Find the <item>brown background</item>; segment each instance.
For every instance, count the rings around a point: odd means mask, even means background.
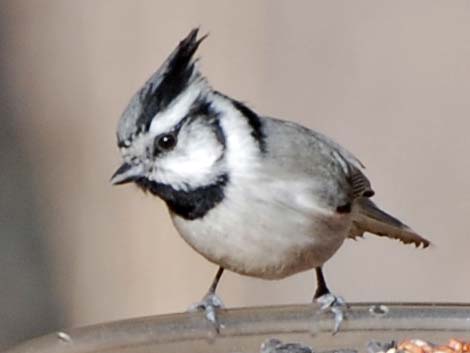
[[[58,325],[80,325],[144,315],[182,311],[205,293],[216,268],[189,248],[174,231],[163,203],[130,187],[111,187],[108,179],[120,161],[115,142],[115,126],[128,100],[179,41],[194,25],[211,34],[200,50],[202,69],[214,87],[251,105],[257,112],[299,122],[328,134],[357,155],[367,166],[379,204],[433,240],[435,247],[425,251],[376,238],[348,242],[324,268],[332,290],[351,301],[470,301],[469,260],[470,161],[468,157],[470,118],[470,1],[201,1],[37,1],[15,0],[1,2],[3,83],[12,112],[15,134],[23,147],[19,159],[27,158],[40,230],[49,289],[55,291]],[[252,305],[309,302],[315,285],[312,271],[275,283],[226,273],[219,290],[228,307]]]

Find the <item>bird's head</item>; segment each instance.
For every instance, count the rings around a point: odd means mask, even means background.
[[[231,169],[239,168],[247,160],[245,151],[261,146],[257,139],[261,138],[260,126],[257,115],[241,103],[231,99],[213,90],[198,69],[194,54],[205,36],[198,38],[198,30],[194,29],[179,44],[157,71],[132,98],[119,122],[117,133],[118,143],[123,159],[123,163],[112,177],[111,182],[116,185],[133,182],[145,190],[163,198],[171,208],[177,203],[186,202],[205,203],[209,199],[210,206],[222,199],[221,188],[229,181]],[[194,194],[198,199],[194,201]]]
[[[213,183],[224,174],[223,156],[224,152],[225,138],[218,119],[218,112],[212,107],[211,100],[212,92],[205,78],[200,74],[193,56],[204,37],[197,39],[197,30],[193,30],[178,46],[159,69],[133,97],[119,122],[117,131],[118,143],[124,162],[112,177],[112,184],[132,182],[152,191],[151,183],[171,185],[175,190],[188,190]]]

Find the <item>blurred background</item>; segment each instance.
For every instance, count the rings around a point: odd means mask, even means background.
[[[348,241],[324,269],[331,289],[351,301],[428,301],[470,302],[470,232],[470,168],[468,131],[470,127],[470,1],[273,1],[142,1],[2,0],[0,14],[0,267],[0,348],[55,329],[147,315],[181,312],[204,295],[217,268],[190,249],[173,229],[164,203],[131,187],[112,187],[108,181],[120,161],[115,139],[116,123],[128,100],[191,28],[198,26],[210,35],[199,51],[202,69],[216,89],[246,102],[260,113],[299,122],[328,134],[357,155],[365,163],[380,205],[435,242],[435,246],[425,251],[370,236],[361,241]],[[275,283],[225,273],[218,291],[228,307],[310,302],[315,286],[313,270]]]

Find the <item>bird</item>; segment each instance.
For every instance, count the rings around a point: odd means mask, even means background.
[[[224,304],[215,291],[224,270],[261,279],[278,280],[308,270],[315,270],[318,285],[312,299],[334,313],[336,333],[345,315],[345,300],[329,291],[322,268],[348,238],[361,238],[365,232],[426,248],[431,242],[382,209],[371,199],[375,193],[364,173],[364,164],[349,151],[325,135],[296,123],[260,115],[247,105],[212,88],[200,69],[200,59],[195,57],[196,50],[208,35],[199,36],[199,28],[195,28],[182,40],[158,69],[133,96],[119,120],[117,128],[117,144],[122,157],[122,164],[111,177],[113,185],[132,183],[144,191],[161,199],[166,203],[171,220],[181,237],[198,253],[219,267],[206,295],[192,309],[204,310],[206,318],[218,329],[217,310]]]

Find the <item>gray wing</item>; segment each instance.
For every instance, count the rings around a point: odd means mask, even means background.
[[[354,155],[324,135],[293,123],[267,118],[263,122],[263,126],[266,130],[268,157],[268,164],[274,165],[275,170],[270,170],[277,176],[289,178],[311,178],[312,183],[321,186],[315,190],[315,197],[325,206],[340,212],[349,212],[353,203],[355,208],[352,227],[349,234],[350,238],[362,237],[364,232],[399,240],[406,244],[426,247],[430,245],[430,241],[418,234],[402,222],[382,210],[369,199],[374,193],[366,176],[362,173],[363,165]]]
[[[309,177],[317,187],[315,194],[324,205],[337,210],[339,207],[350,206],[355,199],[361,197],[369,197],[373,195],[369,180],[361,171],[364,167],[360,161],[350,152],[326,136],[297,124],[270,118],[264,118],[263,122],[266,138],[266,146],[271,164],[277,166],[276,173],[284,174],[290,178],[300,178]]]

